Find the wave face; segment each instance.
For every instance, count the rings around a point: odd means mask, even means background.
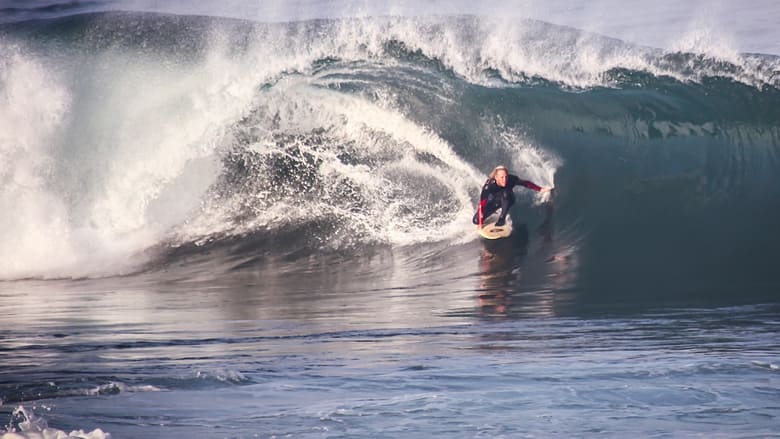
[[[47,20],[27,21],[0,26],[0,208],[13,214],[1,218],[0,279],[100,276],[134,273],[188,260],[227,246],[240,259],[259,254],[284,257],[375,246],[458,245],[472,240],[470,220],[478,190],[488,170],[502,162],[523,178],[558,188],[553,201],[522,192],[515,219],[522,222],[530,212],[554,205],[555,254],[576,254],[580,282],[596,289],[661,278],[663,287],[697,289],[704,278],[759,288],[775,281],[770,257],[780,242],[780,148],[780,61],[775,56],[754,54],[719,56],[644,48],[537,21],[460,17],[344,19],[264,24],[229,19],[132,13],[89,13]]]

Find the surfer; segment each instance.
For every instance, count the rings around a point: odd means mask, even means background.
[[[505,166],[500,165],[494,168],[484,185],[481,192],[479,206],[473,218],[473,223],[477,224],[481,227],[484,219],[500,209],[502,210],[495,226],[501,226],[505,224],[505,219],[510,207],[514,204],[515,200],[513,190],[514,186],[523,186],[538,192],[546,192],[552,190],[552,188],[542,187],[530,181],[520,179],[518,176],[509,174]]]

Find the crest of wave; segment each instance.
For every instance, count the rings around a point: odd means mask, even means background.
[[[385,44],[390,41],[400,42],[411,53],[418,53],[437,60],[471,82],[486,85],[495,85],[495,80],[488,72],[498,72],[501,77],[513,83],[541,79],[577,88],[613,85],[608,72],[613,69],[626,69],[647,72],[657,76],[669,76],[682,81],[698,81],[707,76],[724,76],[754,86],[769,84],[776,85],[777,62],[739,54],[725,37],[719,35],[713,26],[698,22],[668,51],[633,45],[596,34],[538,21],[467,16],[445,17],[404,17],[345,19],[334,24],[333,38],[323,43],[310,43],[307,48],[317,47],[324,55],[352,57],[369,56],[385,57]],[[683,61],[676,61],[680,53],[685,54]]]

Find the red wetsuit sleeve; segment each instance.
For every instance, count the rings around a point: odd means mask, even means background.
[[[541,191],[542,187],[530,181],[520,179],[519,177],[510,174],[510,182],[512,186],[520,185],[538,192]]]
[[[534,190],[538,192],[543,188],[539,186],[532,182],[524,180],[521,180],[520,184],[527,188]]]

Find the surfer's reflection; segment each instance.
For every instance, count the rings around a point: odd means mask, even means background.
[[[539,286],[545,284],[548,280],[547,262],[544,258],[536,262],[529,254],[530,234],[525,224],[515,227],[510,238],[491,241],[484,241],[479,261],[480,267],[480,282],[478,286],[478,304],[480,313],[491,318],[508,316],[515,313],[542,314],[549,314],[553,312],[553,289],[541,288],[533,292],[525,291],[531,284]],[[541,238],[542,249],[551,245],[553,240],[553,221],[554,207],[551,199],[545,206],[545,217],[536,230]],[[543,255],[546,251],[534,251],[534,254]],[[518,303],[512,304],[513,296]]]
[[[478,298],[480,311],[485,314],[500,315],[504,315],[507,313],[509,293],[504,286],[509,283],[508,273],[504,272],[500,272],[496,274],[483,274],[481,283],[479,289],[480,290]],[[482,257],[483,261],[486,261],[493,256],[484,250]],[[488,265],[491,263],[483,263],[483,265]]]
[[[480,311],[486,315],[498,316],[507,315],[514,285],[519,276],[523,258],[527,249],[527,230],[524,226],[516,227],[511,238],[484,243],[480,256],[480,283],[478,289],[478,299]]]

